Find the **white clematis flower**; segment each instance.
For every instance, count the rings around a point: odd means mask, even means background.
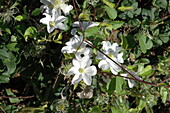
[[[112,61],[113,60],[118,63],[123,63],[124,61],[122,57],[123,55],[123,53],[119,53],[121,48],[122,47],[119,47],[117,43],[113,43],[111,46],[111,43],[108,41],[104,41],[100,44],[104,45],[102,47],[104,53],[110,57],[112,60],[108,59],[110,58],[108,58],[103,54],[99,52],[98,53],[96,58],[100,60],[101,60],[98,65],[98,67],[102,69],[103,70],[108,70],[106,69],[110,68],[111,72],[116,75],[121,71],[121,68],[116,64]]]
[[[98,26],[99,24],[99,23],[88,21],[83,21],[82,24],[82,30],[85,31],[85,30],[95,26]],[[80,21],[77,21],[73,23],[72,26],[73,27],[80,27],[79,22]],[[77,28],[73,28],[71,31],[71,34],[74,35],[76,34]]]
[[[133,88],[135,84],[136,84],[134,80],[126,78],[123,79],[128,80],[128,84],[129,88]],[[140,78],[137,74],[138,72],[128,71],[135,76],[133,77],[137,77],[136,78],[141,80],[141,76]],[[126,74],[119,74],[122,76],[127,77],[129,75],[125,73]]]
[[[77,51],[75,55],[76,59],[80,61],[87,60],[85,59],[90,59],[92,56],[92,49],[88,47],[85,47],[80,50],[82,51]]]
[[[43,11],[44,9],[46,13],[52,14],[56,12],[56,11],[59,12],[60,12],[61,15],[61,9],[65,15],[68,15],[71,9],[72,11],[73,7],[72,5],[68,5],[64,3],[69,1],[67,0],[41,0],[39,1],[45,5],[43,5],[40,7]]]
[[[97,74],[97,70],[95,66],[91,65],[93,66],[90,66],[92,62],[91,59],[83,60],[84,61],[79,61],[75,59],[73,59],[73,66],[74,67],[70,68],[69,72],[72,76],[74,73],[74,76],[72,80],[72,84],[74,84],[79,83],[83,78],[83,82],[84,81],[86,85],[91,85],[92,81],[92,76],[95,76]]]
[[[50,14],[44,13],[43,14],[43,15],[47,16],[43,18],[39,21],[42,23],[47,25],[47,29],[48,33],[50,33],[56,28],[63,30],[66,28],[64,24],[61,22],[64,22],[66,19],[66,17],[58,15],[60,14],[56,12],[56,13],[51,16]]]
[[[74,53],[80,51],[84,51],[82,50],[86,47],[87,43],[83,41],[83,36],[81,36],[75,35],[75,36],[71,38],[67,43],[66,41],[66,46],[64,46],[61,50],[62,53]]]

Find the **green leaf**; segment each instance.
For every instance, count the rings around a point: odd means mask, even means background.
[[[138,60],[137,63],[148,64],[150,63],[149,59],[145,58],[142,58]]]
[[[85,13],[80,13],[79,18],[82,20],[89,21],[90,19],[90,15]]]
[[[8,28],[6,28],[3,30],[9,34],[11,34],[11,30]]]
[[[122,91],[122,86],[124,82],[124,79],[122,77],[116,76],[116,91],[119,95]]]
[[[125,36],[122,36],[121,39],[121,44],[124,49],[127,49],[128,48],[128,44],[127,40]]]
[[[137,27],[142,23],[138,20],[140,19],[130,19],[128,22],[129,27]]]
[[[5,75],[1,74],[3,75],[0,75],[0,83],[8,83],[10,79],[10,76]]]
[[[160,34],[159,35],[160,39],[165,43],[167,43],[169,40],[170,39],[168,35]]]
[[[154,5],[162,8],[166,8],[168,3],[167,4],[167,0],[157,0],[154,2],[156,3],[152,5]]]
[[[108,91],[109,94],[112,94],[114,91],[115,89],[117,93],[120,94],[122,90],[122,86],[124,82],[123,78],[121,77],[115,76],[117,77],[112,79],[107,83],[106,87]]]
[[[18,43],[11,43],[7,45],[7,48],[11,51],[18,52],[19,50],[18,46],[17,48]]]
[[[144,35],[139,33],[137,36],[137,37],[139,40],[139,44],[141,49],[143,53],[146,53],[147,49],[148,49],[152,48],[153,44],[151,40],[147,37]]]
[[[168,89],[164,87],[162,87],[160,88],[160,92],[161,98],[163,103],[165,104],[166,101],[168,96]]]
[[[41,13],[41,9],[39,8],[37,8],[33,10],[31,14],[33,16],[37,16]]]
[[[124,6],[120,6],[122,7],[118,7],[118,10],[123,11],[125,11],[134,9],[134,7],[128,6],[130,7]]]
[[[154,71],[151,66],[152,65],[149,65],[145,67],[142,71],[137,74],[140,76],[149,76],[153,74],[154,72]]]
[[[27,28],[24,34],[24,37],[27,42],[28,37],[33,38],[35,38],[37,34],[37,29],[35,27],[31,26],[32,27]]]
[[[19,15],[14,18],[18,21],[21,21],[29,18],[25,15]]]
[[[145,101],[141,99],[139,103],[138,107],[141,111],[146,105],[146,101]]]
[[[95,27],[92,27],[88,29],[85,30],[85,36],[89,36],[96,35],[98,33],[99,29],[97,26],[93,26]]]
[[[107,0],[103,0],[103,2],[111,8],[114,8],[115,6],[115,4],[110,2]]]
[[[8,59],[9,57],[8,52],[4,49],[0,49],[0,59]]]
[[[16,97],[16,96],[13,92],[12,93],[10,89],[6,89],[6,92],[8,96],[12,97]],[[21,101],[17,98],[9,98],[10,102],[13,103],[19,103]]]
[[[59,41],[63,38],[62,33],[62,32],[58,35],[57,39],[54,40],[55,43],[62,44],[62,41]]]
[[[125,22],[119,21],[111,21],[113,22],[109,22],[113,25],[113,29],[115,30],[121,27],[124,23]]]
[[[112,79],[107,83],[106,88],[109,94],[112,94],[116,88],[116,79],[114,78]]]
[[[117,16],[117,11],[114,9],[106,6],[104,7],[110,19],[114,20]]]
[[[112,113],[122,113],[122,111],[123,110],[119,109],[119,107],[111,107],[111,109]]]
[[[5,66],[6,64],[7,68],[8,75],[12,74],[15,70],[16,69],[16,65],[15,61],[11,60],[10,61],[8,60],[4,60],[3,62]]]

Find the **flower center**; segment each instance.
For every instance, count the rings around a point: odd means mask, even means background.
[[[63,2],[63,0],[54,0],[52,3],[53,7],[57,9],[61,7],[60,6]]]
[[[110,54],[107,55],[112,59],[114,58],[114,55]]]
[[[51,27],[54,27],[55,26],[55,22],[54,21],[50,21],[50,23],[49,23]]]
[[[79,72],[82,73],[84,73],[85,70],[83,68],[79,68]]]

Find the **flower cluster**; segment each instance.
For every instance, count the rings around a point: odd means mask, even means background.
[[[83,79],[83,80],[87,85],[91,85],[92,81],[91,75],[92,76],[93,76],[97,74],[97,70],[95,66],[90,64],[92,64],[92,58],[91,60],[92,54],[92,49],[89,47],[87,47],[87,43],[83,41],[83,36],[74,35],[74,37],[72,37],[67,43],[66,41],[66,46],[64,46],[61,50],[62,53],[73,53],[75,54],[75,58],[72,60],[73,66],[69,71],[69,72],[72,76],[72,74],[76,75],[73,77],[72,84],[75,84],[79,82]]]
[[[40,20],[40,22],[47,25],[47,29],[48,33],[50,33],[56,28],[63,30],[66,29],[65,25],[63,23],[66,19],[66,17],[61,15],[62,13],[62,12],[66,15],[68,15],[71,9],[72,11],[73,7],[70,5],[65,4],[65,2],[69,1],[67,0],[40,0],[40,2],[44,4],[45,5],[43,5],[40,7],[42,11],[43,12],[45,12],[42,14],[46,16]]]
[[[86,21],[80,22],[81,21],[77,21],[72,24],[71,35],[73,35],[68,42],[66,42],[64,47],[60,50],[63,54],[67,53],[68,54],[74,54],[75,57],[74,57],[72,61],[73,67],[70,68],[68,72],[70,75],[74,75],[73,79],[72,80],[72,84],[76,84],[83,80],[86,85],[91,85],[92,83],[92,76],[95,76],[97,73],[97,69],[95,65],[92,65],[92,61],[93,61],[92,57],[98,59],[98,68],[102,68],[100,69],[105,70],[111,69],[109,70],[115,75],[117,75],[121,70],[120,66],[118,66],[122,64],[120,63],[124,63],[123,56],[123,52],[121,52],[121,47],[116,43],[111,44],[109,41],[102,41],[101,44],[102,46],[101,51],[98,51],[96,57],[94,56],[92,48],[90,48],[88,44],[93,45],[92,42],[88,41],[84,41],[85,36],[79,35],[83,33],[79,33],[81,32],[85,32],[86,30],[95,26],[99,26],[101,24],[99,23],[90,21]],[[63,23],[66,19],[67,18],[61,14],[68,15],[70,11],[73,7],[70,5],[65,4],[69,1],[67,0],[40,0],[40,2],[44,4],[40,7],[45,17],[40,20],[40,22],[47,25],[47,29],[48,33],[54,32],[52,31],[57,28],[63,30],[67,29]],[[131,80],[127,79],[129,84],[129,87],[132,88],[135,84],[134,80]],[[127,74],[123,74],[121,75],[127,77]]]

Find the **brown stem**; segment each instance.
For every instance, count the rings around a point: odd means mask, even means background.
[[[23,96],[18,97],[14,97],[4,96],[0,96],[0,98],[33,98],[35,96],[27,96],[23,97]]]
[[[3,113],[7,113],[6,112],[0,105],[0,109],[1,109]]]

